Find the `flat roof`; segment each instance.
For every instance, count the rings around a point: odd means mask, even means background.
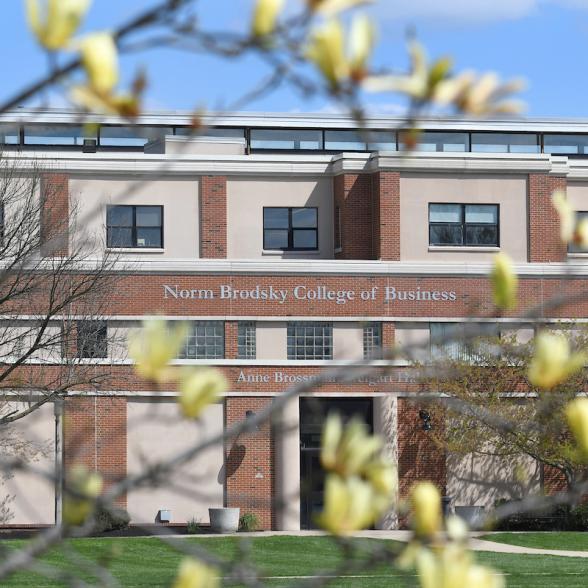
[[[475,131],[518,132],[588,133],[588,119],[544,118],[476,118],[456,116],[424,116],[419,118],[419,126],[424,129],[446,131]],[[204,125],[224,127],[352,129],[358,128],[357,122],[351,117],[343,114],[325,113],[229,112],[210,112],[201,116]],[[84,113],[73,109],[27,109],[23,108],[0,114],[0,123],[29,124],[80,124],[88,122],[105,124],[130,125],[129,120],[114,116]],[[195,112],[169,110],[171,111],[144,111],[132,124],[149,126],[188,126],[192,124]],[[366,128],[383,129],[401,127],[406,120],[399,116],[375,115],[366,118],[365,124]]]

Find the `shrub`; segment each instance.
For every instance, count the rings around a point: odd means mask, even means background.
[[[94,516],[94,532],[100,533],[125,529],[129,527],[130,519],[130,515],[125,509],[113,507],[114,508],[107,509],[99,505]]]
[[[571,509],[570,515],[571,525],[574,530],[581,531],[588,531],[588,504],[581,504]]]
[[[252,513],[244,513],[239,520],[239,531],[249,532],[256,531],[259,527],[259,520],[256,514]]]
[[[200,532],[201,528],[199,522],[194,518],[187,522],[187,524],[186,529],[188,534],[196,534]]]

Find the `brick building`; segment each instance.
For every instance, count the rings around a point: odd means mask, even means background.
[[[359,134],[350,119],[338,116],[243,114],[213,117],[202,136],[190,137],[190,116],[173,113],[144,115],[133,128],[105,118],[97,131],[82,128],[74,114],[56,111],[4,115],[0,128],[6,157],[46,162],[43,185],[51,188],[55,201],[50,213],[66,219],[75,209],[78,222],[68,228],[68,239],[47,255],[65,255],[72,240],[85,238],[97,258],[107,249],[119,254],[120,275],[109,298],[102,334],[118,333],[123,341],[142,319],[156,314],[189,324],[190,336],[177,365],[215,365],[225,373],[230,388],[221,404],[212,406],[198,424],[176,420],[175,392],[135,378],[123,344],[101,345],[88,352],[87,362],[110,366],[115,375],[109,388],[89,392],[72,390],[64,402],[62,418],[49,404],[15,426],[40,438],[62,439],[65,464],[81,461],[101,472],[109,483],[149,460],[166,456],[262,409],[291,384],[317,375],[334,364],[360,362],[381,345],[416,343],[424,361],[438,349],[434,341],[456,322],[491,323],[529,339],[538,325],[588,317],[588,301],[581,301],[521,325],[523,313],[560,293],[580,292],[586,285],[586,253],[565,250],[560,244],[558,221],[549,199],[554,189],[563,189],[576,211],[588,213],[588,124],[582,122],[425,120],[417,151],[401,151],[394,128],[401,121],[385,118],[368,120],[369,132]],[[398,462],[401,497],[417,479],[431,479],[458,505],[490,506],[516,483],[515,463],[490,463],[446,455],[433,445],[412,398],[417,391],[409,364],[398,361],[392,368],[345,384],[329,382],[289,404],[280,416],[284,433],[276,435],[276,422],[210,451],[182,469],[180,489],[134,490],[121,500],[135,523],[154,523],[161,509],[171,510],[173,523],[207,519],[208,506],[240,506],[243,512],[257,512],[264,528],[288,529],[308,528],[321,501],[318,450],[320,425],[328,409],[358,414],[386,438],[388,452]],[[521,307],[506,316],[495,316],[487,276],[496,251],[509,253],[521,278]],[[23,473],[8,483],[16,488],[14,525],[52,524],[55,514],[55,489],[28,483]],[[558,481],[531,462],[525,462],[533,488],[551,490]],[[49,451],[42,462],[51,468],[56,456]],[[381,526],[398,524],[392,512]]]

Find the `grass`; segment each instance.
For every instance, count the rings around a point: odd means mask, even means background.
[[[553,550],[588,551],[588,532],[531,532],[529,533],[498,533],[484,536],[480,538],[485,540],[524,547]]]
[[[155,538],[83,539],[69,541],[67,547],[73,552],[92,561],[108,562],[109,569],[124,587],[168,587],[173,580],[181,556]],[[283,537],[252,538],[249,558],[262,568],[264,575],[273,577],[266,584],[277,587],[301,583],[290,576],[311,576],[317,569],[329,574],[344,558],[339,547],[326,537]],[[585,587],[588,568],[588,560],[551,556],[539,556],[486,553],[478,553],[477,560],[507,573],[507,587],[536,588]],[[378,568],[372,567],[358,577],[336,579],[328,585],[340,588],[393,588],[407,586],[406,578],[391,568],[382,566]],[[221,557],[229,558],[236,553],[237,542],[236,538],[191,538],[183,540],[208,549]],[[2,583],[3,587],[40,588],[62,586],[59,582],[49,581],[39,575],[28,572],[19,574]],[[79,570],[79,563],[68,561],[64,551],[53,551],[44,558],[45,562],[63,570]],[[21,546],[23,541],[3,541],[0,546],[7,548]],[[367,554],[376,540],[363,542]],[[388,542],[391,548],[399,547],[395,542]]]

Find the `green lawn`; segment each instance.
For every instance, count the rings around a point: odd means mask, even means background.
[[[588,532],[532,532],[528,533],[498,533],[484,536],[480,538],[485,540],[514,545],[532,548],[554,550],[588,551]]]
[[[108,562],[113,575],[126,587],[164,587],[169,586],[175,574],[181,556],[157,539],[148,538],[114,539],[85,539],[68,541],[68,546],[76,553],[91,560]],[[252,539],[250,556],[263,570],[263,575],[272,577],[266,581],[269,586],[286,586],[301,582],[291,576],[309,576],[319,569],[327,574],[341,562],[343,556],[339,547],[326,537],[272,537]],[[481,553],[477,555],[479,561],[491,565],[507,574],[507,586],[512,587],[585,588],[588,571],[588,560],[550,556],[527,556]],[[359,577],[334,579],[330,586],[356,588],[393,588],[414,585],[413,581],[409,582],[397,572],[388,568],[372,568]],[[235,552],[236,540],[232,538],[183,539],[205,548],[222,557],[231,557]],[[63,585],[58,582],[50,582],[38,575],[28,573],[19,575],[1,585],[8,587],[39,588]],[[46,562],[62,569],[79,569],[79,564],[72,562],[64,563],[64,552],[54,552],[45,558]],[[22,545],[20,541],[2,541],[2,547]],[[379,541],[364,542],[366,553]],[[392,550],[399,544],[388,542]]]

